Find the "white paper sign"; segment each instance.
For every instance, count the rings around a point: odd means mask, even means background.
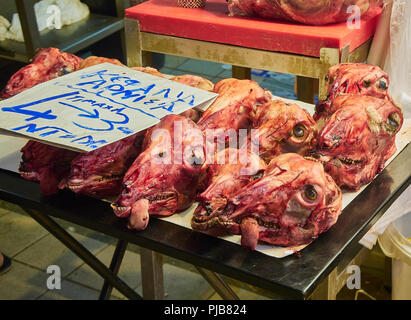
[[[152,126],[156,124],[165,116],[171,114],[179,114],[194,107],[205,109],[213,102],[217,94],[137,71],[108,63],[104,63],[68,74],[62,77],[45,82],[23,92],[11,98],[0,102],[0,128],[6,130],[8,134],[13,135],[27,136],[33,139],[78,151],[90,151],[119,140]]]

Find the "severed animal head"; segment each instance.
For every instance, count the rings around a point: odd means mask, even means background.
[[[336,221],[341,212],[342,200],[341,191],[330,176],[325,172],[321,162],[305,158],[295,153],[281,154],[272,160],[262,176],[241,189],[228,199],[228,203],[223,213],[218,216],[218,223],[228,229],[235,234],[242,234],[241,242],[243,246],[254,250],[259,241],[282,246],[292,246],[310,243],[320,234],[330,228]]]
[[[279,100],[275,100],[267,103],[257,108],[253,123],[253,128],[257,129],[253,138],[250,134],[248,141],[251,143],[259,143],[255,147],[259,149],[259,156],[269,163],[273,158],[281,153],[298,153],[303,155],[315,146],[318,132],[316,124],[314,120],[308,112],[296,104],[288,103]]]
[[[142,230],[148,225],[149,215],[168,216],[186,209],[192,204],[195,198],[196,189],[202,165],[205,158],[205,143],[203,133],[193,121],[183,116],[169,115],[161,120],[159,124],[151,128],[147,131],[143,145],[143,151],[131,165],[124,178],[121,193],[112,205],[116,215],[120,217],[129,218],[129,228]]]
[[[368,183],[384,168],[385,161],[395,153],[395,136],[401,128],[403,121],[402,109],[389,101],[361,95],[346,95],[337,97],[329,108],[334,112],[328,118],[324,118],[324,125],[319,134],[318,143],[313,156],[321,160],[324,164],[326,171],[333,177],[337,184],[355,190]]]
[[[361,63],[343,63],[331,67],[326,77],[327,93],[327,99],[318,103],[314,117],[316,121],[321,117],[328,116],[332,113],[330,107],[334,99],[340,95],[345,94],[358,94],[370,96],[378,98],[392,100],[388,92],[389,82],[389,77],[382,69],[377,66]]]
[[[58,186],[61,180],[64,179],[69,172],[70,168],[70,162],[79,153],[69,150],[56,147],[35,141],[29,140],[27,144],[21,149],[22,155],[22,160],[18,170],[22,177],[28,180],[39,182],[42,193],[46,195],[50,195],[56,193],[58,190]]]
[[[202,173],[199,184],[202,191],[197,198],[199,205],[196,209],[191,223],[193,228],[199,230],[206,231],[215,226],[218,226],[219,216],[225,210],[229,198],[249,183],[261,177],[266,167],[265,162],[255,154],[245,150],[228,148],[219,152],[215,155],[213,163],[205,163],[202,168]]]
[[[90,56],[86,58],[80,63],[80,69],[88,68],[89,67],[100,64],[105,63],[109,63],[121,66],[124,66],[118,59],[101,57],[95,56]]]
[[[83,59],[72,54],[64,52],[56,48],[45,48],[37,51],[32,62],[12,75],[2,93],[2,97],[7,98],[15,95],[38,84],[58,77],[74,71],[78,70]]]
[[[70,172],[67,178],[59,184],[59,188],[67,188],[76,193],[102,198],[103,196],[118,195],[121,189],[121,185],[124,175],[131,164],[140,153],[143,134],[138,133],[93,151],[85,153],[81,153],[72,160]]]
[[[219,95],[209,108],[203,114],[198,124],[203,131],[207,130],[220,129],[224,130],[231,129],[235,130],[242,129],[247,129],[251,128],[252,122],[252,114],[258,106],[271,100],[271,94],[263,89],[255,82],[251,80],[241,80],[229,78],[222,80],[215,84],[214,88],[214,92],[218,93]]]

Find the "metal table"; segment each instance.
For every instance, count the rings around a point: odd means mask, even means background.
[[[351,264],[359,264],[367,251],[357,242],[362,237],[410,183],[411,147],[409,143],[405,148],[370,185],[346,207],[336,224],[301,252],[281,259],[274,258],[255,251],[249,251],[236,244],[204,234],[158,219],[152,218],[146,230],[139,232],[127,230],[125,220],[117,218],[107,202],[63,191],[56,195],[47,197],[41,195],[39,184],[22,179],[17,173],[0,169],[0,198],[23,207],[31,216],[81,258],[106,280],[100,298],[107,298],[113,285],[128,298],[137,299],[142,298],[116,276],[128,241],[142,247],[143,296],[153,298],[162,298],[161,253],[196,265],[202,274],[223,298],[233,299],[237,298],[218,274],[222,274],[259,287],[274,291],[285,298],[298,299],[334,299],[339,290],[344,286],[347,275],[344,268]],[[111,236],[119,240],[110,268],[106,267],[87,250],[51,219],[57,217]]]

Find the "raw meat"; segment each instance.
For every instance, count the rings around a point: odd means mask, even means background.
[[[384,168],[385,161],[391,157],[396,151],[395,138],[403,123],[402,109],[390,101],[362,95],[342,95],[334,99],[330,107],[331,116],[322,118],[324,125],[319,134],[317,149],[314,156],[324,162],[326,171],[333,177],[337,184],[355,190],[368,183]]]
[[[251,16],[255,15],[268,19],[283,20],[304,23],[302,24],[321,25],[345,21],[353,15],[354,11],[348,11],[349,7],[353,5],[357,6],[360,14],[365,14],[370,8],[382,5],[382,0],[291,0],[227,0],[228,3],[229,15],[244,16]]]
[[[39,50],[35,55],[32,63],[22,68],[12,75],[1,95],[4,99],[15,95],[38,84],[58,77],[77,70],[79,69],[82,59],[72,54],[67,53],[55,48],[45,48]]]
[[[328,230],[337,220],[341,212],[342,200],[341,191],[330,176],[325,172],[321,162],[304,158],[297,154],[289,153],[280,155],[271,161],[261,178],[247,184],[228,199],[225,209],[210,223],[204,218],[202,222],[204,229],[220,226],[235,234],[241,234],[241,245],[254,251],[259,241],[282,246],[296,246],[310,243],[322,233]],[[196,227],[199,228],[199,220]]]
[[[149,219],[149,215],[168,216],[186,209],[192,204],[195,198],[196,189],[201,169],[205,156],[205,145],[203,133],[193,121],[185,117],[176,115],[168,115],[161,120],[159,124],[147,131],[143,145],[143,151],[131,165],[124,178],[122,192],[112,206],[117,216],[129,219],[129,228],[140,230],[146,229]]]
[[[73,151],[60,148],[30,140],[21,150],[22,154],[22,162],[21,162],[18,170],[22,177],[28,180],[40,182],[40,187],[43,194],[48,195],[55,194],[58,190],[58,185],[63,178],[67,175],[70,169],[70,162],[78,153]]]
[[[74,192],[77,193],[101,198],[105,196],[116,195],[120,194],[122,180],[126,172],[141,150],[141,146],[143,134],[139,133],[89,152],[79,154],[72,160],[70,171],[67,178],[62,181],[59,185],[60,189],[67,187]]]

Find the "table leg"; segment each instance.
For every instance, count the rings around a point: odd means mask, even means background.
[[[125,18],[124,21],[125,45],[126,49],[125,55],[126,61],[128,67],[139,67],[143,65],[143,57],[141,43],[141,37],[139,25],[138,21],[135,19],[131,19]]]
[[[315,300],[335,300],[338,293],[346,284],[347,286],[347,281],[351,274],[347,272],[347,267],[353,265],[360,266],[365,260],[369,254],[369,250],[363,247],[354,258],[348,264],[335,267],[325,279],[320,283],[312,294],[308,299]]]
[[[310,103],[314,103],[315,87],[315,83],[316,79],[298,76],[296,77],[297,87],[297,99],[304,102]]]
[[[96,272],[106,280],[114,287],[129,299],[139,300],[143,298],[139,295],[124,282],[119,278],[100,261],[93,254],[53,220],[48,216],[39,211],[22,207],[28,214],[49,232],[66,246],[70,250],[78,256]]]
[[[141,267],[142,289],[144,299],[153,300],[160,300],[164,299],[164,287],[163,274],[162,255],[151,250],[143,248],[140,248],[141,263]]]
[[[238,79],[251,79],[251,68],[235,66],[233,64],[232,69],[232,77]]]
[[[219,274],[216,273],[206,269],[196,266],[195,266],[199,272],[205,279],[224,300],[240,300],[238,296],[235,293]]]
[[[127,241],[123,240],[118,240],[118,242],[114,253],[112,259],[109,269],[115,275],[117,275],[119,271],[128,243]],[[100,293],[99,300],[107,300],[110,298],[113,287],[107,280],[105,280],[102,289]]]

